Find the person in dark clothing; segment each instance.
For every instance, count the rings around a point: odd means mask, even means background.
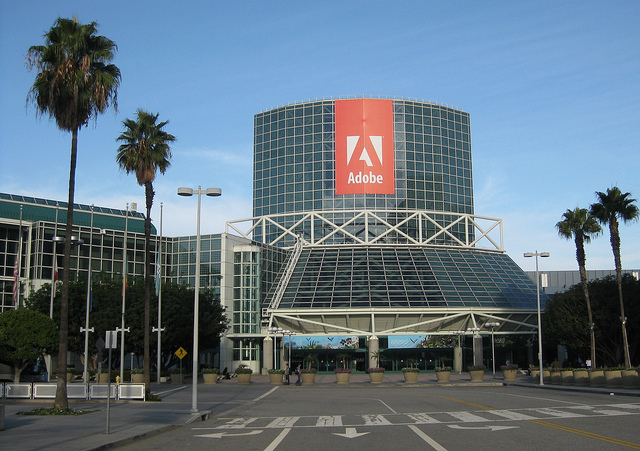
[[[300,386],[302,385],[301,378],[301,366],[299,363],[295,371],[296,371],[297,379],[296,384],[294,385]]]

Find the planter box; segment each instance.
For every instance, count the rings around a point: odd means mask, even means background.
[[[533,380],[535,381],[539,381],[539,377],[540,371],[536,369],[532,369],[531,371],[530,369],[530,374]]]
[[[573,371],[573,374],[574,384],[580,386],[586,386],[590,385],[589,371]]]
[[[313,385],[315,382],[315,377],[316,373],[302,373],[301,376],[302,384],[305,385]]]
[[[622,374],[621,370],[607,370],[604,372],[605,382],[607,387],[620,387],[623,385],[622,378]]]
[[[98,374],[97,376],[98,380],[98,383],[108,383],[109,381],[109,377],[108,373],[104,372],[106,373],[101,373],[98,378]]]
[[[350,377],[350,373],[335,373],[337,382],[339,384],[348,384],[349,382]]]
[[[561,385],[562,383],[562,375],[560,371],[553,371],[551,372],[550,373],[550,380],[551,384],[557,385]]]
[[[272,385],[281,385],[283,381],[284,374],[275,373],[273,374],[269,374],[269,378],[271,386]]]
[[[638,371],[634,369],[628,370],[622,370],[622,383],[625,388],[638,388],[640,385],[640,378],[638,374]]]
[[[376,372],[372,373],[369,373],[370,383],[375,384],[381,384],[383,381],[384,376],[384,372]]]
[[[251,373],[240,373],[242,374],[237,374],[237,376],[238,384],[243,385],[249,385],[251,381]]]
[[[206,384],[216,384],[217,382],[217,380],[218,374],[214,373],[203,373],[203,377],[205,385]]]
[[[452,371],[438,371],[436,372],[437,382],[441,383],[445,383],[450,382],[451,372]]]
[[[503,376],[505,381],[515,381],[517,377],[517,370],[515,369],[512,369],[508,370],[502,370]]]
[[[144,383],[144,374],[132,374],[131,377],[133,383]]]
[[[484,378],[484,375],[485,371],[483,370],[475,370],[473,371],[469,371],[471,378],[471,382],[482,382]]]
[[[562,384],[565,385],[573,385],[574,383],[574,374],[573,370],[565,370],[561,371]]]
[[[419,372],[403,372],[404,379],[405,383],[416,383],[417,381]]]
[[[543,370],[543,382],[546,383],[551,383],[551,371],[549,370]]]
[[[604,371],[602,370],[593,370],[589,372],[589,374],[590,386],[595,387],[601,386],[605,386],[606,381],[605,383]]]
[[[184,375],[182,374],[176,373],[170,375],[171,383],[171,384],[178,385],[182,385],[184,381]]]

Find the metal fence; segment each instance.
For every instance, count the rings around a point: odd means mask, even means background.
[[[36,382],[32,383],[0,383],[0,399],[51,399],[55,398],[57,384],[53,383],[47,383]],[[107,395],[109,388],[109,384],[103,383],[75,383],[67,385],[67,395],[68,399],[84,400],[107,399]],[[116,400],[145,400],[145,385],[142,383],[124,383],[120,384],[110,384],[110,391],[109,398]]]

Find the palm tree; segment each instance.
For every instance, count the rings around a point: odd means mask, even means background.
[[[144,347],[143,364],[146,389],[150,391],[150,313],[151,273],[151,223],[150,214],[154,196],[153,183],[158,169],[162,175],[170,165],[171,152],[169,144],[175,141],[175,137],[162,129],[169,121],[157,123],[158,115],[137,109],[137,120],[125,119],[123,123],[125,130],[116,140],[122,142],[117,151],[116,160],[120,168],[128,173],[135,172],[138,184],[145,187],[146,210],[145,227],[145,260]]]
[[[599,234],[602,230],[596,219],[590,214],[587,209],[576,208],[573,210],[567,210],[563,215],[564,219],[556,224],[557,231],[561,237],[569,240],[573,238],[576,246],[576,256],[579,268],[580,277],[583,293],[586,300],[589,325],[590,329],[591,357],[592,367],[596,368],[596,356],[595,333],[588,287],[588,283],[586,271],[586,256],[583,244],[591,242],[591,237]]]
[[[47,115],[54,120],[59,129],[72,133],[66,229],[66,237],[70,238],[72,234],[78,130],[111,106],[117,110],[117,91],[120,81],[120,70],[111,63],[117,49],[116,44],[105,37],[96,35],[97,23],[80,24],[76,18],[68,19],[58,18],[48,32],[44,35],[45,45],[30,46],[27,57],[27,66],[29,70],[36,69],[37,73],[35,81],[30,89],[27,100],[35,105],[38,115]],[[58,369],[65,369],[67,362],[69,278],[71,240],[67,239],[64,244],[63,277],[58,364]],[[56,395],[54,405],[60,408],[68,408],[66,379],[58,376]]]
[[[610,234],[610,240],[614,256],[621,314],[623,349],[626,369],[630,368],[630,361],[623,296],[622,289],[622,270],[620,248],[620,244],[619,225],[618,218],[625,223],[638,219],[639,213],[638,207],[635,204],[636,200],[631,198],[631,193],[622,193],[618,187],[608,188],[606,193],[600,192],[596,192],[597,202],[591,205],[591,213],[601,224],[609,226]]]

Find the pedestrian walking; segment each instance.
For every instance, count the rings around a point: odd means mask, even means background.
[[[297,376],[297,380],[295,385],[300,386],[302,385],[301,378],[301,370],[302,372],[301,366],[302,365],[298,364],[295,371]]]

